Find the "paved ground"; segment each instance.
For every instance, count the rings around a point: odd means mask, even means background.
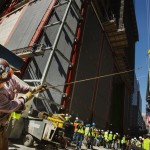
[[[33,147],[29,147],[31,148],[21,145],[22,144],[18,144],[11,143],[9,147],[9,150],[55,150],[57,149],[48,148],[50,149],[45,149],[45,148],[44,144],[43,146],[38,146],[40,145]],[[102,147],[94,147],[95,150],[107,150]],[[87,148],[83,146],[82,149],[83,150],[87,150]],[[74,148],[70,148],[72,147],[68,148],[68,150],[74,150]],[[64,149],[60,149],[58,150],[62,150]],[[17,141],[15,142],[17,143]]]

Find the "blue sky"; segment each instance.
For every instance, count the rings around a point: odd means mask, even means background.
[[[142,112],[143,112],[147,111],[145,110],[146,100],[145,101],[146,95],[147,82],[148,68],[148,54],[147,56],[148,49],[150,49],[148,40],[148,36],[147,15],[147,11],[148,5],[147,7],[146,2],[149,0],[135,0],[135,7],[137,23],[139,35],[139,41],[136,42],[135,57],[135,64],[136,74],[140,84],[140,89],[142,100]],[[136,69],[140,67],[142,69]]]

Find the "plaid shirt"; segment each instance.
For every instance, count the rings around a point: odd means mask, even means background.
[[[23,97],[17,98],[15,98],[15,96],[17,93],[21,93],[24,94],[28,92],[30,89],[31,91],[33,87],[28,86],[24,85],[20,82],[18,82],[18,79],[17,81],[14,75],[13,75],[11,79],[4,84],[4,88],[3,86],[0,90],[0,121],[4,117],[10,113],[15,112],[13,111],[22,110],[24,107],[24,99]]]

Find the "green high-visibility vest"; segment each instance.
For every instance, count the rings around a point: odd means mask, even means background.
[[[116,138],[116,134],[114,134],[113,139],[114,141]]]
[[[79,128],[79,130],[78,128],[76,132],[83,134],[85,134],[85,127],[83,126]]]
[[[147,139],[144,139],[142,147],[144,150],[150,150],[150,139],[146,138]]]
[[[19,113],[14,112],[10,114],[12,115],[10,116],[11,118],[19,120],[21,118],[21,114]]]
[[[125,136],[123,136],[122,139],[122,143],[125,144],[126,143]]]
[[[110,133],[108,136],[108,139],[111,141],[113,138],[113,134]]]
[[[107,138],[108,138],[108,134],[107,130],[104,134],[104,137]]]

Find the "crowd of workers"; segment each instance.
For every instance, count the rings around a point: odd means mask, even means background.
[[[88,124],[84,124],[84,122],[80,120],[79,119],[77,116],[74,122],[74,132],[72,140],[72,143],[76,145],[76,149],[79,150],[80,150],[82,145],[84,144],[87,148],[88,149],[93,149],[93,146],[102,146],[107,149],[114,149],[129,150],[133,149],[150,150],[150,135],[148,134],[143,136],[135,137],[132,138],[128,135],[122,135],[122,136],[118,133],[113,133],[112,131],[106,130],[101,130],[96,128],[96,123]]]

